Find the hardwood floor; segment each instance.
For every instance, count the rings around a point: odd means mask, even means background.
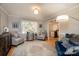
[[[50,39],[46,41],[50,46],[55,47],[55,43],[57,40],[57,38],[50,38]]]
[[[11,56],[13,52],[15,47],[11,47],[11,48],[8,53],[7,56]]]
[[[51,39],[45,41],[50,45],[50,46],[55,47],[55,43],[57,40],[57,38],[49,38]],[[7,55],[7,56],[11,56],[15,48],[16,47],[11,47],[11,48],[8,54]]]

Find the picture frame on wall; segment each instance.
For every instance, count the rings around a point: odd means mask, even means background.
[[[42,24],[39,24],[39,28],[42,28]]]
[[[14,22],[12,25],[12,28],[18,28],[19,27],[19,23],[18,22]]]

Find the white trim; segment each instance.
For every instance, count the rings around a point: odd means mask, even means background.
[[[49,21],[47,21],[47,31],[48,41],[49,39]]]
[[[12,17],[21,18],[23,17],[21,17],[16,15],[12,15],[8,14],[8,16]]]
[[[1,6],[0,5],[0,10],[7,15],[9,15],[7,11]]]

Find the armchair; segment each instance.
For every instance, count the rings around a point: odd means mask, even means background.
[[[24,39],[19,35],[21,34],[16,33],[12,33],[12,45],[16,45],[15,46],[20,44],[24,42]]]
[[[40,40],[45,40],[45,36],[46,38],[45,34],[37,34],[37,39]]]

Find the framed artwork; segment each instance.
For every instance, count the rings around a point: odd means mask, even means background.
[[[14,22],[12,25],[12,28],[18,28],[19,27],[19,23],[18,22]]]
[[[39,28],[42,28],[42,24],[39,24]]]

